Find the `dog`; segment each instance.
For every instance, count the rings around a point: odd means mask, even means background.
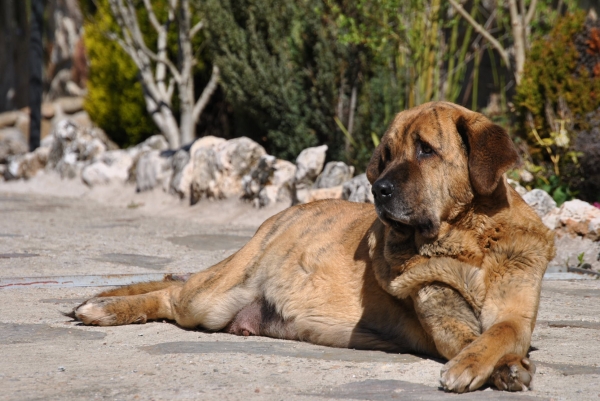
[[[449,102],[432,102],[398,113],[374,152],[366,171],[374,196],[374,205],[328,200],[294,206],[266,220],[243,248],[219,263],[190,277],[186,282],[172,281],[141,283],[104,292],[76,307],[70,315],[87,325],[122,325],[169,318],[182,327],[295,340],[335,347],[415,353],[448,360],[441,372],[440,385],[449,392],[473,391],[487,383],[501,390],[518,391],[528,389],[536,367],[527,357],[537,315],[542,279],[548,263],[554,256],[554,235],[506,181],[505,172],[518,161],[518,154],[506,131],[480,114]]]

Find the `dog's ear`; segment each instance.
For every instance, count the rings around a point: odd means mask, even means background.
[[[383,169],[385,163],[382,158],[382,150],[384,145],[381,142],[375,149],[366,170],[366,174],[368,181],[372,184],[377,180]]]
[[[501,127],[493,123],[479,113],[460,114],[456,122],[457,129],[467,149],[469,173],[472,186],[477,193],[483,195],[489,195],[493,193],[497,186],[502,175],[520,159],[514,145],[507,132]]]

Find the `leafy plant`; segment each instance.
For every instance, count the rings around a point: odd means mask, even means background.
[[[576,39],[585,29],[585,15],[582,11],[561,17],[546,37],[534,41],[526,63],[521,83],[517,88],[515,103],[520,113],[520,134],[529,148],[528,169],[535,175],[538,186],[549,191],[559,204],[577,195],[577,190],[583,179],[580,169],[579,160],[583,153],[575,145],[577,130],[582,128],[586,123],[584,119],[585,114],[600,107],[600,80],[591,73],[581,62],[581,54],[576,45]]]

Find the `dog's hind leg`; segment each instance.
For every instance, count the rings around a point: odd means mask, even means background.
[[[168,288],[172,286],[182,286],[184,281],[170,280],[165,280],[163,281],[145,282],[137,283],[109,290],[104,291],[96,295],[95,297],[103,297],[124,296],[139,295]]]
[[[69,315],[73,317],[87,325],[97,325],[104,326],[121,325],[139,323],[144,323],[148,320],[167,319],[173,320],[174,316],[171,300],[181,289],[181,283],[174,284],[159,290],[137,295],[115,296],[101,296],[90,299],[79,306]]]

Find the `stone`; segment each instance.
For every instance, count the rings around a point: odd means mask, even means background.
[[[243,198],[252,202],[255,207],[264,207],[277,202],[291,202],[292,196],[292,186],[296,170],[296,166],[292,163],[288,161],[277,159],[273,156],[269,155],[263,155],[256,166],[251,173],[242,178],[242,185],[244,192]]]
[[[44,119],[51,119],[55,116],[56,110],[54,104],[51,102],[43,102],[41,106],[41,114]]]
[[[155,135],[148,138],[141,143],[134,147],[142,151],[158,150],[160,151],[169,150],[169,145],[163,135]]]
[[[50,157],[49,155],[48,168],[56,169],[62,177],[73,178],[80,175],[84,167],[99,158],[108,149],[113,149],[117,146],[110,141],[104,132],[100,129],[93,127],[83,129],[72,120],[67,118],[57,121],[52,134]]]
[[[214,167],[216,155],[213,147],[204,147],[197,149],[193,156],[193,166],[192,181],[190,187],[190,204],[195,204],[204,198],[220,198],[221,194],[218,188],[217,181],[218,180],[216,168]]]
[[[527,170],[524,170],[524,169],[519,172],[521,181],[525,183],[529,183],[533,182],[534,178],[533,174]]]
[[[83,168],[81,174],[83,182],[89,186],[104,185],[114,182],[123,183],[127,182],[129,175],[129,170],[133,162],[133,158],[127,150],[111,150],[103,153],[92,163]]]
[[[600,261],[597,259],[600,252],[600,243],[584,237],[570,235],[563,232],[559,232],[555,239],[556,251],[555,257],[549,265],[562,267],[563,268],[567,266],[572,267],[577,267],[579,263],[578,258],[579,255],[583,254],[583,261],[589,264],[596,271],[600,270]]]
[[[322,171],[326,155],[327,145],[323,145],[321,146],[308,148],[303,150],[296,159],[296,164],[297,168],[295,176],[295,184],[305,184],[312,185]]]
[[[73,121],[81,128],[89,128],[93,127],[93,124],[89,115],[86,111],[82,110],[68,117]]]
[[[345,182],[349,180],[353,177],[354,173],[354,167],[338,161],[339,162],[330,162],[326,164],[324,169],[318,177],[315,183],[315,188],[330,188],[342,185]]]
[[[276,192],[277,195],[275,199],[276,202],[291,202],[293,193],[293,184],[297,166],[286,160],[277,159],[274,166],[274,170],[269,183],[265,186],[265,190],[268,190],[272,192]],[[260,193],[258,197],[262,197]]]
[[[166,192],[168,189],[170,179],[172,175],[171,157],[168,157],[159,150],[151,150],[153,151],[146,152],[138,159],[136,169],[136,188],[137,192],[141,192],[153,189],[158,186],[162,187]]]
[[[27,153],[28,149],[28,145],[25,138],[19,130],[13,127],[6,128],[0,128],[0,163],[6,163],[11,155],[12,156],[19,155]]]
[[[342,199],[344,199],[353,202],[359,202],[374,203],[374,199],[373,195],[371,191],[371,185],[366,176],[367,175],[363,173],[355,177],[350,180],[345,182],[342,187]]]
[[[181,199],[189,197],[190,193],[191,177],[193,170],[193,165],[192,165],[189,151],[180,148],[172,157],[172,169],[173,173],[170,182],[169,189],[169,193],[177,195]]]
[[[526,188],[521,185],[520,184],[518,181],[513,180],[509,178],[510,179],[507,179],[508,184],[515,189],[518,194],[522,196],[526,194],[528,192]]]
[[[212,136],[205,136],[194,141],[190,146],[186,146],[177,151],[172,158],[173,175],[170,182],[169,192],[176,195],[182,199],[191,197],[191,187],[194,171],[194,164],[193,155],[200,149],[204,147],[213,147],[226,141],[225,139]]]
[[[84,98],[82,97],[62,97],[55,100],[54,105],[55,103],[55,108],[60,108],[61,111],[67,114],[74,114],[83,110]]]
[[[325,161],[327,145],[320,146],[308,148],[303,150],[296,159],[296,163],[297,169],[294,177],[292,203],[297,204],[305,203],[309,201],[309,193],[315,181],[321,172]]]
[[[20,131],[25,138],[27,142],[29,141],[30,121],[30,117],[28,113],[20,112],[18,116],[14,126]],[[40,128],[44,128],[46,127],[42,127]]]
[[[22,113],[19,111],[9,111],[1,113],[0,114],[0,128],[11,127],[15,125],[19,116]]]
[[[540,218],[542,218],[557,208],[557,205],[553,198],[546,192],[540,189],[534,189],[521,196],[526,203],[533,208]]]
[[[242,178],[253,170],[266,153],[263,147],[246,137],[241,137],[225,141],[206,140],[203,144],[197,145],[192,157],[193,167],[190,200],[193,205],[203,198],[216,199],[221,199],[234,196],[239,197],[243,196]],[[192,148],[197,144],[193,143]]]
[[[263,155],[259,160],[256,167],[248,174],[242,178],[242,185],[244,193],[243,198],[247,200],[252,200],[258,197],[258,195],[263,188],[267,185],[274,171],[274,166],[276,161],[276,157],[271,155]]]
[[[576,199],[564,203],[557,212],[553,213],[551,217],[554,217],[555,228],[565,231],[571,235],[581,236],[596,241],[600,239],[600,209],[586,202]]]
[[[557,208],[549,213],[542,217],[542,221],[544,225],[545,225],[550,229],[554,230],[560,227],[560,222],[559,209]]]
[[[319,200],[328,199],[342,199],[343,189],[343,185],[333,187],[312,189],[308,191],[307,202],[311,202]]]
[[[33,152],[15,156],[11,156],[7,165],[4,171],[4,177],[6,180],[25,179],[29,179],[36,175],[38,171],[44,168],[47,164],[50,148],[40,147]]]

